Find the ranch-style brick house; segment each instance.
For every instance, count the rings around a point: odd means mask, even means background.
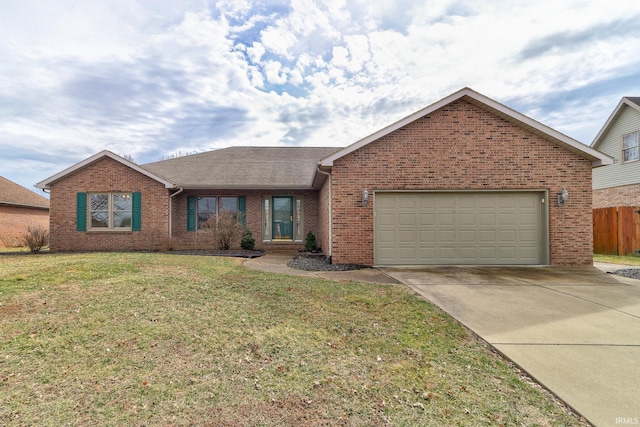
[[[98,153],[37,184],[51,193],[51,250],[128,250],[158,248],[169,239],[173,248],[197,248],[202,240],[200,224],[223,210],[240,211],[259,248],[302,248],[307,231],[314,232],[324,253],[334,262],[379,265],[473,264],[478,265],[592,265],[591,168],[613,163],[611,158],[497,102],[470,89],[465,88],[347,147],[233,147],[142,165],[138,165],[108,151]]]

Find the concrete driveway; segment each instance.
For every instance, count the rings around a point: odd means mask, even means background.
[[[640,281],[607,274],[593,267],[572,268],[550,267],[432,267],[428,268],[382,268],[384,272],[413,289],[454,317],[484,339],[597,426],[640,425]]]

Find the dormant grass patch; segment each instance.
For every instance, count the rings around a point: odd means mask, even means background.
[[[250,271],[236,259],[139,253],[0,255],[0,425],[38,425],[107,426],[111,425],[218,426],[344,425],[349,426],[415,425],[587,425],[441,311],[401,287],[327,281]]]

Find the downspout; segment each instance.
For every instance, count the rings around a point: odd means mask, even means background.
[[[332,176],[330,172],[321,171],[319,163],[316,170],[322,174],[327,176],[329,181],[329,211],[328,209],[329,222],[328,226],[329,250],[328,257],[330,265],[332,261]]]
[[[172,202],[173,197],[174,197],[184,191],[184,187],[181,187],[178,191],[170,195],[169,202],[169,222],[168,235],[169,239],[172,239]]]

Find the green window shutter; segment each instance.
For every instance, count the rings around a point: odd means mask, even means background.
[[[187,231],[196,231],[197,227],[196,220],[196,196],[187,196]]]
[[[132,231],[141,231],[141,192],[132,192]]]
[[[78,192],[77,195],[76,218],[76,227],[77,231],[86,231],[87,225],[87,193],[83,192]]]
[[[238,209],[240,213],[240,220],[242,225],[246,227],[246,196],[239,196],[238,199]]]

